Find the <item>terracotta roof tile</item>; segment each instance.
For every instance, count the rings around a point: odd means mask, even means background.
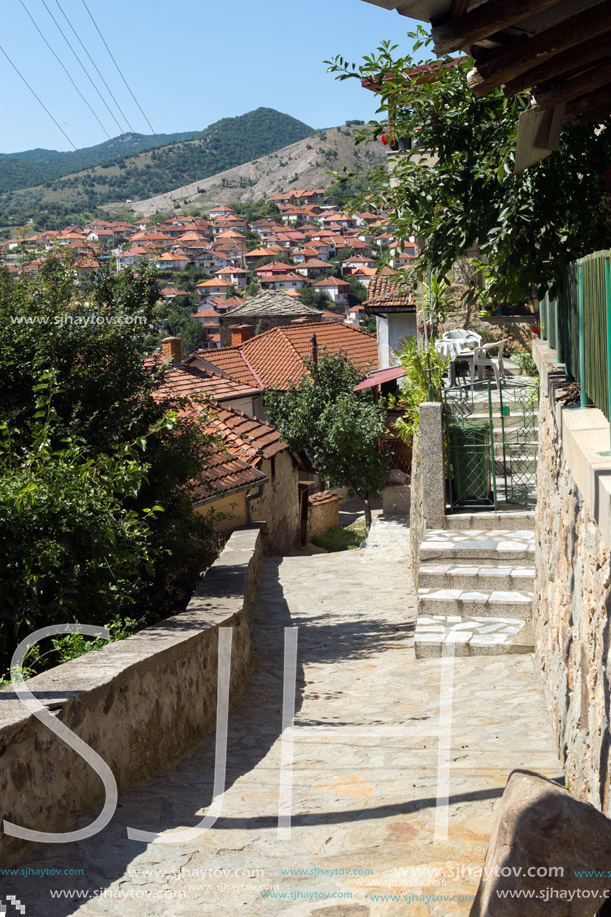
[[[312,348],[311,335],[316,334],[319,353],[324,350],[330,353],[344,352],[357,366],[368,371],[377,368],[377,339],[352,326],[329,321],[325,322],[308,322],[275,328],[254,337],[241,346],[208,351],[198,351],[190,356],[189,361],[198,360],[199,365],[202,361],[244,384],[258,385],[259,378],[264,387],[277,387],[282,389],[299,381],[306,371],[306,364],[311,358]]]
[[[400,285],[398,281],[391,279],[392,275],[384,273],[377,276],[372,279],[369,286],[367,300],[364,306],[367,312],[381,311],[386,312],[392,311],[397,312],[416,312],[416,304],[412,285],[408,282],[406,286]]]

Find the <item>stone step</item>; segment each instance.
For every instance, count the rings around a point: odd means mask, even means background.
[[[487,560],[496,563],[506,562],[513,563],[518,560],[532,560],[534,553],[534,532],[522,529],[518,530],[495,529],[485,530],[470,529],[461,531],[449,530],[430,530],[426,532],[420,546],[420,559],[423,562],[428,560],[451,561]]]
[[[533,592],[495,589],[491,591],[477,589],[473,586],[465,588],[435,588],[420,586],[418,593],[418,603],[419,615],[427,615],[458,616],[462,618],[470,618],[476,616],[492,618],[505,618],[510,617],[523,619],[530,618],[532,611]]]
[[[418,582],[420,587],[437,590],[442,589],[465,590],[477,592],[511,591],[515,589],[521,592],[529,592],[533,590],[535,572],[533,567],[495,564],[455,564],[421,563],[419,570]]]
[[[524,654],[532,652],[534,648],[534,639],[530,622],[522,619],[510,618],[496,618],[492,620],[488,617],[476,616],[466,619],[456,616],[424,615],[417,620],[414,641],[415,654],[417,658],[438,657],[442,655],[443,643],[454,643],[454,655],[459,656],[517,654]]]
[[[447,516],[445,522],[446,530],[468,530],[472,529],[485,530],[497,529],[504,530],[534,530],[535,524],[535,511],[525,510],[523,511],[506,511],[458,512]]]

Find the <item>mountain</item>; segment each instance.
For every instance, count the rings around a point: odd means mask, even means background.
[[[272,194],[289,190],[293,187],[301,189],[327,188],[333,184],[332,172],[346,169],[350,172],[367,171],[387,160],[382,144],[357,145],[355,141],[362,127],[357,126],[345,126],[322,131],[267,155],[165,193],[131,203],[128,208],[137,215],[151,216],[159,212],[167,212],[171,203],[177,208],[195,206],[204,209],[215,203],[248,202],[269,199]],[[125,210],[125,203],[105,205],[105,210],[116,213]],[[336,186],[337,197],[342,195],[341,186]],[[346,187],[345,197],[349,196],[350,187]]]
[[[278,150],[312,134],[314,129],[291,116],[266,108],[260,108],[244,115],[217,121],[191,139],[183,140],[111,161],[31,187],[0,194],[0,223],[21,224],[31,217],[39,228],[54,225],[86,213],[93,214],[98,207],[109,202],[132,200],[164,192],[180,185],[202,179]],[[11,158],[11,163],[24,161]],[[6,164],[5,158],[0,167]]]
[[[197,131],[158,135],[124,134],[103,143],[76,151],[64,152],[39,148],[10,154],[0,154],[0,192],[12,191],[48,182],[82,169],[87,166],[95,166],[151,149],[199,136]]]

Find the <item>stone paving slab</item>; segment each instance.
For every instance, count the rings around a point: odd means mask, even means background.
[[[83,869],[83,876],[4,877],[3,893],[19,895],[28,913],[48,917],[205,917],[282,915],[286,917],[442,917],[468,914],[494,821],[494,810],[512,768],[532,768],[551,777],[561,776],[551,735],[529,656],[457,658],[454,664],[449,796],[447,836],[435,836],[439,734],[438,722],[442,661],[433,657],[416,661],[413,644],[416,604],[408,558],[407,525],[379,517],[365,549],[310,557],[268,558],[252,629],[257,665],[249,690],[230,712],[226,784],[221,815],[212,828],[194,839],[173,844],[178,828],[196,825],[211,804],[216,741],[210,735],[181,766],[120,796],[120,805],[110,825],[91,841],[36,848],[30,864],[38,868]],[[277,838],[281,741],[284,628],[299,626],[293,764],[292,827],[289,838]],[[161,843],[147,844],[126,839],[126,826],[161,832]],[[99,893],[91,900],[51,899],[48,889]]]
[[[423,614],[457,614],[462,617],[479,616],[497,619],[508,615],[517,618],[530,618],[532,610],[533,592],[528,592],[495,590],[488,592],[475,589],[446,588],[434,589],[427,587],[419,587],[418,594],[420,606],[419,622]],[[474,579],[474,586],[478,584]]]
[[[419,614],[414,638],[416,657],[441,656],[444,644],[453,643],[455,656],[480,655],[493,655],[532,652],[534,642],[530,621],[515,617],[464,616],[454,615]]]
[[[493,591],[497,589],[525,591],[532,591],[529,587],[533,585],[535,572],[534,567],[524,566],[513,566],[509,564],[461,564],[425,562],[420,565],[419,574],[419,584],[423,587],[438,589],[475,589],[475,591]]]

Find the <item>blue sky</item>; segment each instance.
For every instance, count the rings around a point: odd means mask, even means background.
[[[375,98],[355,81],[337,83],[322,62],[338,53],[353,62],[374,50],[380,40],[390,38],[405,51],[410,47],[406,34],[416,23],[360,0],[310,0],[294,3],[266,0],[255,4],[252,0],[181,0],[177,3],[155,0],[86,0],[127,80],[157,133],[201,129],[222,117],[239,115],[263,105],[291,114],[316,128],[337,125],[349,118],[369,118],[375,114]],[[0,43],[77,147],[93,145],[108,138],[38,34],[19,0],[4,3]],[[68,142],[29,92],[0,52],[0,80],[3,87],[0,129],[0,153],[36,148],[71,149]],[[42,32],[63,61],[111,137],[120,131],[70,51],[43,5],[48,6],[84,62],[95,73],[54,0],[23,0]],[[134,130],[150,134],[148,126],[110,60],[80,0],[58,0],[98,66]],[[115,108],[97,75],[95,79],[111,108]]]

